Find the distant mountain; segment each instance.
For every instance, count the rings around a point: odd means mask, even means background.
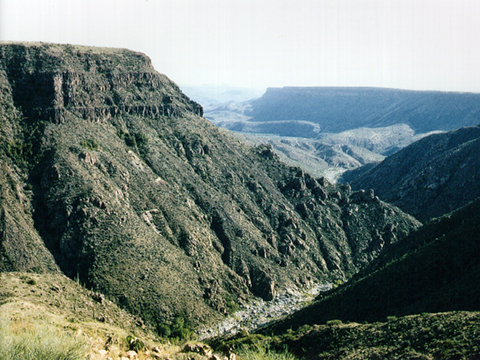
[[[114,301],[158,330],[181,323],[190,327],[213,323],[255,297],[267,300],[288,289],[301,289],[318,283],[348,278],[367,265],[381,253],[384,246],[395,243],[421,224],[395,207],[381,201],[371,192],[352,192],[349,186],[335,185],[280,162],[270,146],[248,147],[203,118],[203,108],[183,94],[176,84],[154,70],[148,56],[123,49],[97,48],[39,43],[0,43],[0,170],[0,271],[61,272]]]
[[[290,164],[299,166],[318,175],[328,176],[333,180],[342,172],[370,162],[372,160],[352,161],[351,153],[373,152],[377,157],[388,156],[424,136],[435,132],[448,131],[464,126],[472,126],[480,123],[480,94],[430,91],[414,91],[378,88],[367,88],[287,87],[285,88],[269,88],[263,96],[257,99],[239,103],[232,103],[206,109],[205,116],[215,124],[238,133],[259,135],[274,147],[275,151],[282,154],[282,159]],[[300,153],[284,146],[280,142],[289,141],[294,137],[302,149]],[[310,139],[327,150],[319,153],[312,147]]]
[[[375,128],[390,126],[398,124],[406,124],[417,133],[424,133],[437,130],[451,130],[464,126],[478,125],[480,118],[480,94],[431,91],[416,91],[376,88],[343,88],[313,87],[309,88],[293,87],[269,88],[261,98],[250,102],[252,108],[244,114],[251,117],[251,122],[305,121],[317,125],[321,133],[335,133],[362,127]],[[308,138],[314,134],[305,134]]]
[[[426,312],[467,311],[479,311],[480,287],[477,280],[480,274],[480,198],[472,203],[450,214],[435,220],[411,234],[404,240],[386,249],[382,256],[364,271],[362,275],[324,296],[311,305],[264,330],[279,333],[291,328],[295,329],[306,324],[312,325],[324,323],[329,320],[338,319],[343,321],[368,322],[383,321],[389,316],[401,316]]]
[[[350,183],[353,189],[374,189],[377,195],[384,200],[393,203],[422,221],[445,214],[464,205],[480,196],[480,125],[471,127],[467,127],[445,133],[428,136],[408,146],[397,153],[390,156],[374,167],[360,168],[344,174],[340,181]]]
[[[220,104],[239,103],[258,98],[266,91],[263,90],[229,86],[207,85],[203,85],[199,86],[181,86],[183,92],[193,100],[199,103],[207,110],[221,106]]]

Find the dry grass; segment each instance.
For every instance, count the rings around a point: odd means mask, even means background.
[[[104,304],[96,303],[91,298],[92,292],[85,289],[78,284],[62,275],[14,273],[0,273],[0,359],[51,360],[57,359],[70,360],[83,359],[100,360],[124,358],[130,349],[126,338],[130,336],[141,339],[146,347],[136,355],[138,360],[161,358],[159,359],[186,360],[190,355],[181,352],[183,343],[173,344],[157,337],[145,327],[135,325],[132,321],[133,317],[108,300],[104,300]],[[108,321],[101,322],[91,316],[99,317],[108,314]],[[87,307],[80,303],[89,301],[91,305]],[[196,354],[195,359],[204,359],[200,355]]]

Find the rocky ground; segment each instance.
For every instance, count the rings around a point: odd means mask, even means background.
[[[229,334],[235,334],[243,330],[251,331],[263,326],[281,317],[292,313],[303,307],[310,302],[320,293],[332,289],[332,283],[324,283],[322,284],[317,284],[311,288],[305,291],[300,291],[292,289],[287,289],[284,293],[277,295],[272,301],[264,301],[260,299],[247,305],[227,318],[219,324],[213,327],[200,329],[197,332],[200,341],[217,336],[221,336]]]

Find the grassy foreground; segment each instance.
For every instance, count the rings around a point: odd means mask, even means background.
[[[187,360],[187,354],[182,352],[183,345],[180,341],[174,342],[159,338],[144,325],[140,318],[131,315],[119,308],[112,302],[91,291],[84,288],[79,284],[60,274],[0,273],[0,360],[33,359],[64,360],[85,359],[98,360],[110,358],[119,359],[125,358],[129,351],[135,350],[138,359],[169,358],[173,360]]]
[[[146,327],[140,318],[135,317],[119,308],[112,302],[60,274],[6,273],[0,273],[0,360],[107,360],[128,359],[128,354],[137,360],[156,359],[186,360],[190,359],[201,360],[211,359],[214,353],[208,345],[193,340],[163,339]],[[262,348],[245,348],[234,350],[236,360],[296,360],[294,356],[282,351],[276,352]],[[229,350],[216,353],[217,359],[228,359]]]
[[[83,338],[78,335],[70,335],[66,333],[55,331],[50,327],[43,326],[24,328],[19,328],[11,325],[7,319],[4,318],[0,320],[0,359],[9,360],[19,359],[26,360],[77,360],[84,359],[88,349],[87,344]]]

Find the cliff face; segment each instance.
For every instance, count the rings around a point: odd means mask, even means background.
[[[103,49],[101,56],[94,48],[84,48],[80,51],[72,46],[33,45],[27,46],[13,44],[1,47],[1,56],[7,78],[15,83],[13,95],[20,106],[25,105],[26,116],[34,116],[39,120],[47,120],[58,123],[66,121],[66,117],[73,116],[96,121],[104,121],[121,113],[149,116],[162,115],[177,116],[186,111],[202,116],[203,112],[201,106],[190,100],[180,92],[179,88],[167,78],[154,70],[148,57],[142,54],[124,50]]]
[[[4,71],[0,69],[0,198],[0,271],[33,271],[42,272],[49,271],[54,272],[58,270],[52,255],[45,247],[41,238],[35,228],[32,217],[31,196],[31,189],[26,187],[27,174],[18,167],[17,161],[12,159],[24,148],[16,145],[23,140],[23,134],[20,122],[22,121],[21,114],[14,105],[11,86]]]
[[[348,186],[336,186],[281,163],[269,146],[246,147],[203,118],[201,107],[187,98],[168,78],[155,72],[146,56],[126,50],[103,49],[45,44],[0,44],[0,82],[2,94],[1,163],[5,175],[0,183],[2,196],[1,249],[1,270],[57,271],[57,266],[67,275],[106,295],[152,324],[169,323],[178,315],[194,325],[200,322],[211,322],[254,295],[269,299],[288,287],[303,287],[315,282],[348,277],[366,265],[388,246],[418,227],[419,223],[396,208],[378,200],[372,192],[352,192]]]

